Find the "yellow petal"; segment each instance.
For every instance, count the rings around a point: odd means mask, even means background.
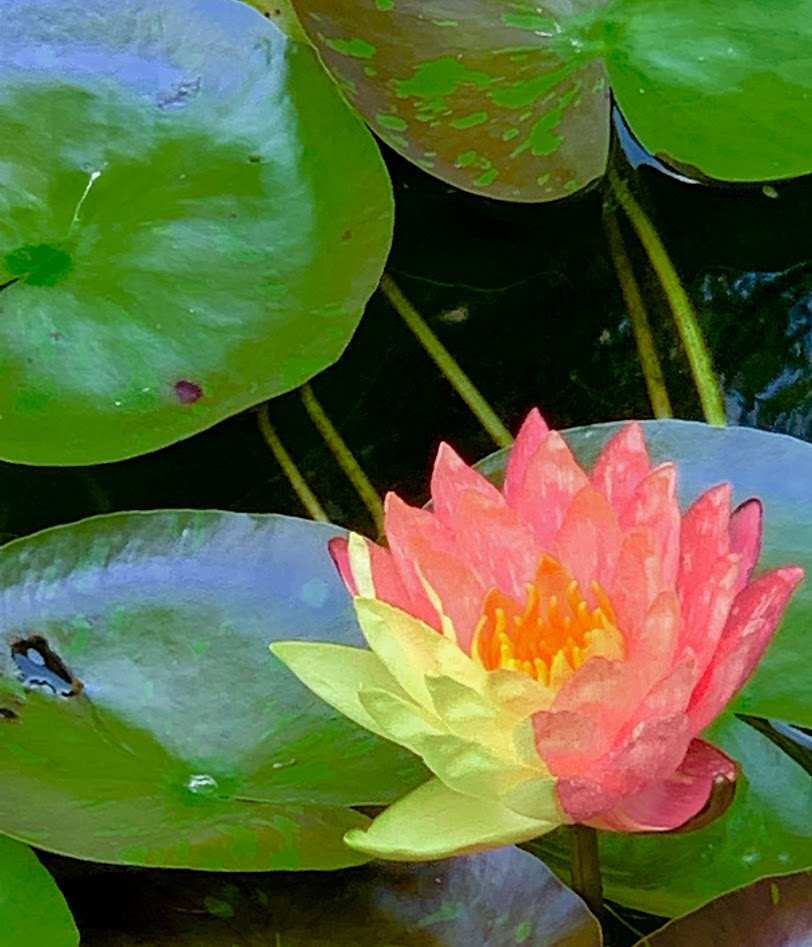
[[[359,624],[370,646],[407,693],[417,702],[428,709],[434,708],[424,680],[426,675],[446,675],[476,690],[482,690],[487,672],[472,661],[459,647],[432,628],[413,616],[379,600],[358,597],[354,601]]]
[[[346,716],[367,729],[381,736],[385,735],[377,723],[362,706],[358,694],[363,684],[405,696],[404,692],[379,659],[371,651],[336,644],[299,641],[281,641],[270,644],[270,649],[306,686],[323,700]]]
[[[547,820],[559,823],[567,821],[558,799],[556,788],[557,781],[555,777],[549,776],[531,779],[517,785],[502,797],[501,802],[512,810],[527,818]]]
[[[497,802],[473,798],[454,791],[435,778],[420,786],[388,808],[374,820],[367,830],[353,829],[344,836],[345,843],[354,849],[382,859],[408,861],[427,861],[490,849],[530,840],[557,827],[556,823],[525,818]]]
[[[519,783],[539,776],[539,770],[520,762],[514,754],[504,757],[478,741],[475,733],[469,740],[449,732],[438,718],[409,700],[381,690],[369,690],[362,688],[359,698],[364,708],[377,724],[381,733],[420,755],[430,770],[449,786],[457,791],[486,798],[495,798],[507,792]]]
[[[477,742],[490,748],[494,753],[509,758],[516,758],[512,740],[512,732],[518,721],[514,714],[501,710],[480,693],[446,676],[427,676],[425,680],[437,715],[451,732],[464,738],[475,738]]]
[[[536,711],[549,709],[553,702],[557,693],[555,688],[546,686],[524,672],[506,669],[498,669],[488,673],[485,683],[485,693],[493,703],[520,717],[528,716]]]
[[[355,532],[348,535],[347,552],[352,576],[359,594],[366,597],[375,597],[375,590],[371,564],[371,556],[367,540]]]

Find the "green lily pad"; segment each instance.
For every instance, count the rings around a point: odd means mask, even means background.
[[[600,928],[581,900],[534,857],[513,847],[496,851],[423,865],[381,864],[329,875],[311,873],[265,877],[240,875],[227,878],[198,875],[175,877],[156,872],[124,879],[105,892],[105,901],[117,905],[111,925],[83,931],[82,944],[88,947],[132,947],[148,943],[153,947],[230,947],[235,943],[292,947],[355,947],[360,944],[412,947],[517,947],[600,947]]]
[[[0,0],[0,288],[0,458],[33,464],[87,464],[133,456],[185,438],[251,405],[295,387],[339,358],[381,273],[392,236],[392,192],[380,155],[369,133],[345,105],[308,44],[289,38],[259,13],[236,0],[129,0],[111,5],[104,0]]]
[[[9,838],[0,836],[0,926],[2,930],[0,940],[11,947],[78,947],[79,935],[64,899],[56,884],[28,846]]]
[[[43,532],[0,548],[0,831],[51,851],[102,862],[225,870],[332,868],[358,863],[358,857],[341,843],[344,832],[369,820],[350,806],[387,804],[424,780],[427,774],[412,755],[354,725],[309,693],[268,651],[269,641],[292,637],[362,644],[350,602],[325,547],[336,528],[285,517],[184,511],[110,515]]]
[[[812,582],[802,583],[754,677],[706,736],[740,763],[742,772],[733,804],[724,816],[702,830],[682,835],[628,835],[602,833],[601,848],[606,892],[613,900],[666,917],[682,914],[730,890],[772,874],[788,873],[808,868],[812,859],[812,836],[809,823],[812,786],[806,771],[765,737],[732,715],[737,710],[810,724],[808,693],[809,628],[812,623]],[[670,459],[677,461],[681,501],[686,504],[707,487],[725,480],[733,483],[735,503],[757,494],[764,504],[764,541],[761,567],[792,563],[803,565],[812,575],[812,526],[808,514],[812,484],[812,446],[790,437],[744,428],[714,428],[693,421],[643,421],[649,450],[655,463]],[[581,463],[590,468],[603,445],[621,426],[612,422],[562,432]],[[568,872],[569,840],[559,831],[534,842],[532,848],[565,878]],[[482,461],[480,469],[497,482],[503,474],[507,452],[501,451]]]
[[[605,35],[610,51],[606,58],[612,90],[630,126],[648,150],[670,164],[724,181],[754,181],[798,176],[812,172],[812,110],[809,103],[812,96],[812,0],[627,0],[611,0],[606,12]]]
[[[347,95],[385,142],[429,172],[461,188],[507,200],[546,201],[568,196],[603,174],[608,153],[610,88],[636,135],[651,152],[707,176],[736,181],[796,176],[811,171],[812,114],[809,108],[812,80],[808,51],[812,42],[812,0],[739,0],[733,3],[720,0],[590,0],[503,3],[485,0],[293,0],[302,24]]]
[[[641,941],[636,947],[729,947],[804,947],[812,942],[812,874],[806,872],[790,876],[767,879],[733,892],[713,902],[696,912],[672,922]]]

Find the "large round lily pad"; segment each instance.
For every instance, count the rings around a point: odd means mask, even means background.
[[[64,899],[56,884],[29,847],[8,837],[0,836],[0,942],[11,947],[78,947],[79,935]]]
[[[299,384],[334,361],[345,347],[380,276],[391,238],[392,208],[389,180],[371,135],[345,105],[308,44],[290,38],[248,5],[229,0],[0,0],[0,446],[0,457],[29,464],[83,464],[123,458],[164,446]]]
[[[737,181],[789,177],[812,171],[809,143],[812,138],[812,72],[809,53],[812,42],[812,0],[521,0],[293,0],[303,25],[348,96],[383,140],[429,172],[462,188],[507,200],[546,201],[568,196],[604,173],[608,148],[610,90],[644,146],[664,159],[711,177]]]
[[[300,947],[379,947],[479,947],[600,947],[600,926],[577,896],[562,885],[540,860],[513,847],[478,855],[421,865],[381,863],[330,875],[312,873],[266,877],[243,875],[227,877],[146,872],[135,878],[115,878],[104,888],[106,903],[111,906],[109,923],[91,917],[81,940],[86,947],[226,947],[241,945]]]
[[[812,834],[808,817],[812,804],[812,782],[802,767],[756,730],[732,716],[737,709],[755,715],[772,716],[809,726],[808,674],[812,620],[812,582],[808,577],[798,590],[756,674],[708,733],[708,738],[740,763],[742,774],[732,806],[720,819],[698,832],[660,836],[602,833],[601,850],[607,895],[622,903],[665,916],[680,915],[732,889],[768,875],[800,871],[812,864]],[[734,487],[734,503],[758,495],[764,504],[764,541],[760,568],[795,563],[812,573],[812,446],[790,437],[746,428],[714,428],[693,421],[647,421],[642,424],[653,461],[676,461],[680,498],[684,506],[716,482],[729,481]],[[573,429],[563,434],[582,464],[590,468],[603,445],[620,427],[616,422]],[[534,850],[566,878],[568,869],[569,839],[557,831],[533,844]],[[481,462],[482,471],[499,481],[507,453],[502,451]]]
[[[362,644],[350,601],[325,548],[336,528],[284,517],[202,512],[115,514],[51,530],[2,547],[0,559],[0,830],[37,846],[82,858],[118,863],[230,870],[332,868],[357,863],[357,855],[342,844],[342,833],[369,820],[349,806],[386,804],[426,778],[414,756],[360,729],[310,694],[268,651],[269,641],[291,637]]]

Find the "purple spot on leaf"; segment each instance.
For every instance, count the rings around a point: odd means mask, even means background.
[[[180,380],[174,386],[176,395],[180,403],[185,404],[191,404],[196,402],[203,397],[203,390],[200,386],[193,382],[188,380]]]

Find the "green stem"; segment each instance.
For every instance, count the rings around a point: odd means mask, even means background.
[[[380,536],[384,534],[384,513],[381,499],[353,454],[325,412],[315,395],[310,385],[306,384],[300,390],[302,401],[311,419],[338,463],[356,490],[372,517]]]
[[[513,439],[509,431],[488,402],[428,325],[425,320],[404,295],[398,286],[388,274],[384,274],[380,283],[380,290],[417,338],[451,384],[498,446],[507,447],[512,445]]]
[[[665,382],[663,370],[657,351],[648,316],[639,286],[626,250],[621,231],[615,213],[608,209],[604,215],[604,224],[609,249],[629,315],[649,398],[655,418],[673,418],[673,413]]]
[[[310,517],[315,520],[327,522],[328,518],[323,508],[284,446],[269,418],[268,407],[267,403],[261,406],[258,412],[258,426],[264,439],[283,471],[300,501]]]
[[[616,171],[610,169],[608,177],[610,185],[636,233],[659,279],[669,303],[681,339],[687,356],[706,420],[712,425],[725,426],[726,421],[720,384],[713,367],[712,360],[693,307],[663,243],[650,219]]]
[[[595,916],[600,919],[603,913],[603,897],[597,831],[593,828],[585,825],[577,824],[571,827],[571,868],[572,888],[584,901]]]

